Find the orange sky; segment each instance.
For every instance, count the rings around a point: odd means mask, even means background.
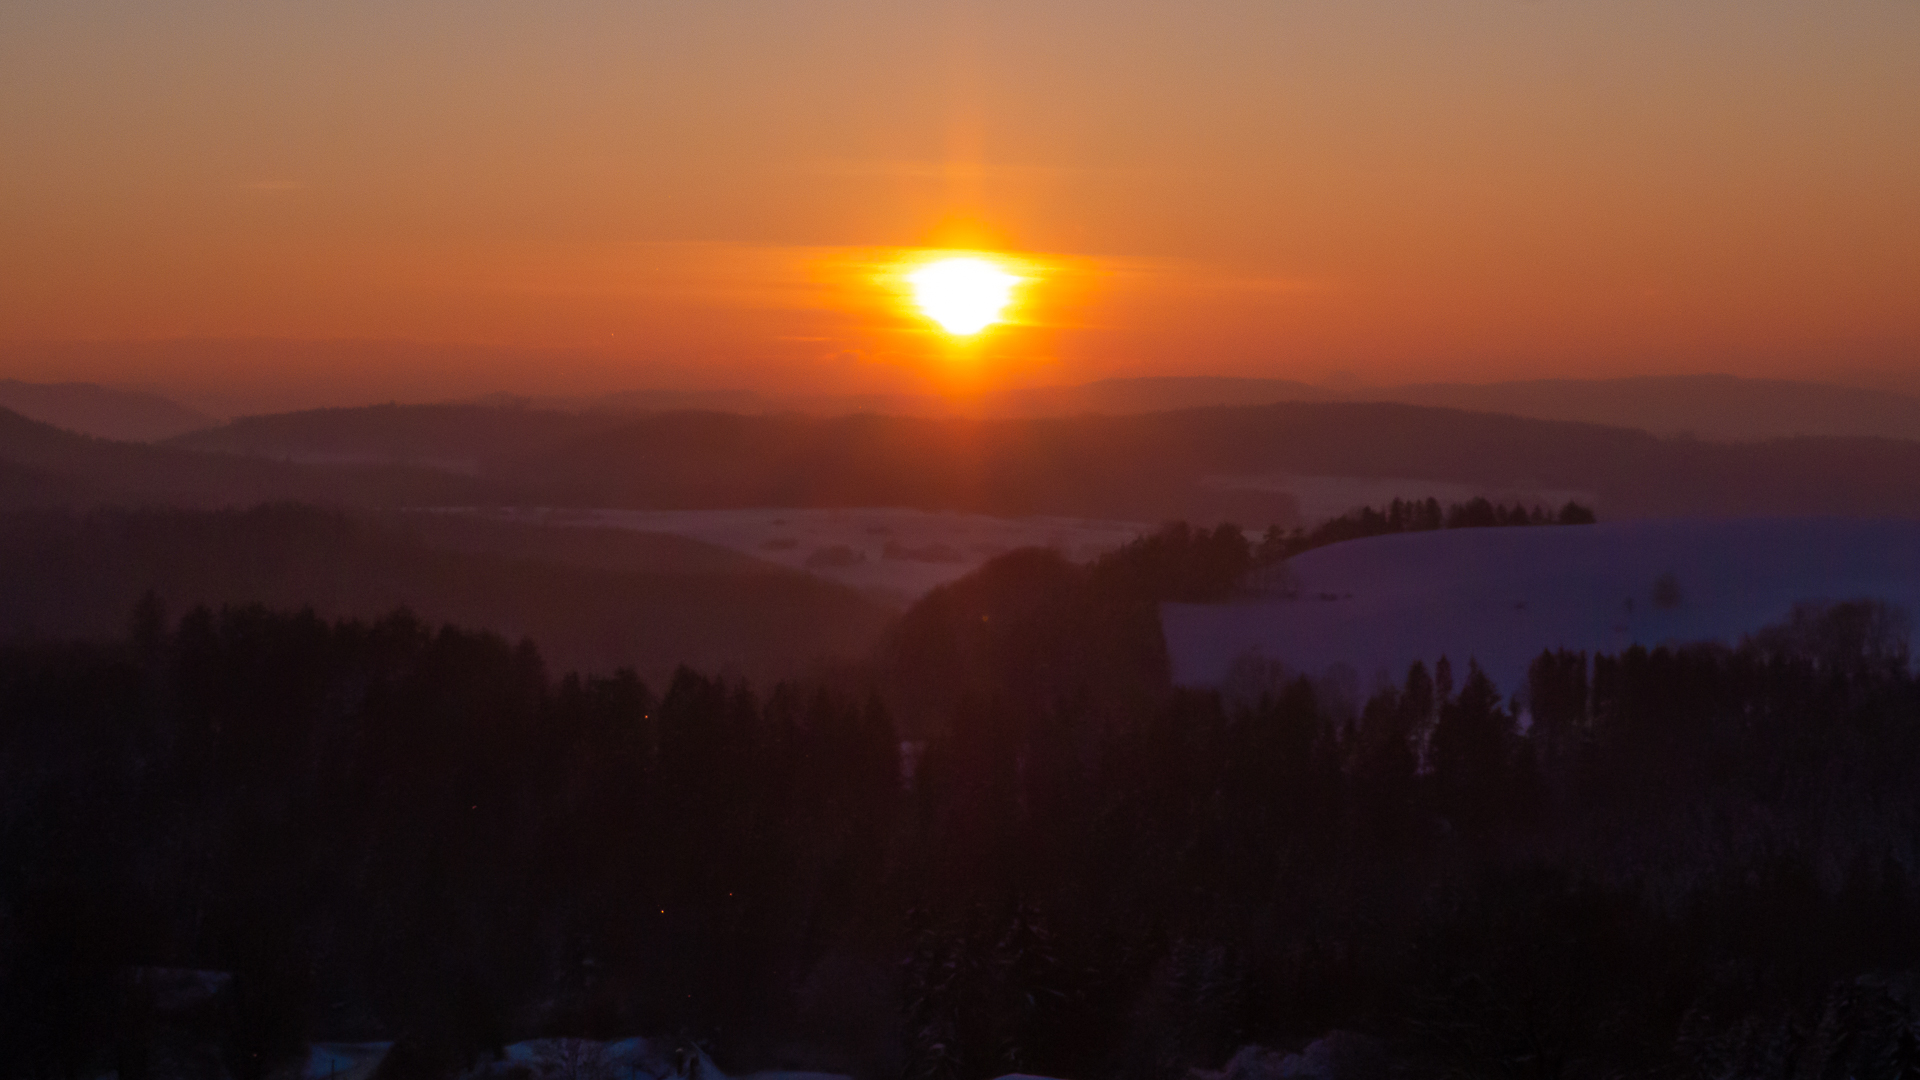
[[[1188,373],[1385,382],[1711,371],[1844,380],[1920,378],[1920,7],[1909,0],[1459,0],[1226,0],[1197,4],[1064,0],[329,0],[325,3],[14,0],[0,7],[0,376],[104,380],[283,406],[311,402],[704,385],[826,392],[1059,383],[1116,375]],[[959,350],[902,304],[888,274],[918,247],[991,246],[1035,269],[1011,324]],[[225,342],[80,349],[62,342]]]

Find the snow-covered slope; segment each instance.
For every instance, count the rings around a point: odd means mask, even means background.
[[[392,1042],[372,1042],[368,1043],[316,1043],[310,1045],[308,1057],[300,1074],[301,1080],[368,1080],[374,1074],[392,1046]]]
[[[1368,684],[1381,672],[1397,680],[1412,662],[1448,656],[1460,671],[1473,658],[1508,694],[1520,688],[1530,661],[1546,648],[1615,652],[1631,646],[1716,640],[1730,642],[1785,617],[1797,601],[1872,598],[1920,614],[1920,522],[1810,519],[1632,521],[1585,526],[1455,530],[1381,537],[1329,546],[1292,559],[1289,593],[1214,605],[1164,604],[1161,618],[1177,685],[1220,686],[1236,660],[1252,655],[1315,676],[1343,663]]]

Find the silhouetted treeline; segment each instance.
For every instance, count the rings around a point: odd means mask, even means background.
[[[1420,665],[1357,702],[1310,678],[1280,676],[1246,704],[1170,689],[1126,707],[1007,675],[959,696],[944,732],[903,746],[878,702],[786,685],[763,693],[684,671],[658,693],[630,677],[551,679],[533,647],[396,617],[372,624],[242,609],[170,619],[145,602],[124,645],[0,649],[0,1073],[157,1077],[192,1045],[215,1045],[233,1076],[263,1076],[312,1039],[398,1038],[416,1075],[445,1074],[508,1040],[543,1034],[668,1034],[704,1040],[726,1068],[801,1065],[928,1080],[977,1080],[1011,1071],[1075,1077],[1162,1078],[1221,1064],[1244,1043],[1288,1046],[1339,1028],[1378,1038],[1409,1076],[1892,1075],[1913,1057],[1920,913],[1911,878],[1920,850],[1920,699],[1897,616],[1868,603],[1809,609],[1742,647],[1542,655],[1524,688],[1496,688],[1471,663]],[[1142,597],[1211,580],[1197,565],[1236,554],[1231,532],[1191,530],[1075,573]],[[218,1011],[190,1032],[151,991],[160,971],[227,972]],[[1026,553],[990,568],[1010,579],[1061,572]],[[981,665],[1026,662],[1016,633]]]
[[[1310,530],[1269,528],[1255,551],[1257,561],[1270,563],[1337,542],[1391,534],[1461,528],[1594,524],[1597,519],[1592,510],[1572,500],[1556,511],[1539,506],[1501,505],[1479,496],[1464,503],[1449,504],[1443,509],[1437,499],[1413,500],[1395,499],[1383,510],[1365,506],[1324,522]]]

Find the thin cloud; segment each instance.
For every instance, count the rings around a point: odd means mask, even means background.
[[[790,168],[804,174],[846,178],[944,180],[958,177],[1018,179],[1056,176],[1087,171],[1082,169],[1054,165],[993,163],[894,159],[821,159],[796,163]]]

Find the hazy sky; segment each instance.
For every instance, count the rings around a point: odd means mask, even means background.
[[[243,385],[333,399],[712,385],[839,391],[968,384],[1039,384],[1143,373],[1243,374],[1378,382],[1713,371],[1855,380],[1920,376],[1920,4],[1910,0],[1166,0],[617,0],[0,0],[0,342],[0,375],[104,379],[204,392]],[[897,269],[916,249],[946,245],[1005,251],[1027,277],[1013,324],[958,349],[902,301]],[[66,342],[174,342],[109,349]]]

